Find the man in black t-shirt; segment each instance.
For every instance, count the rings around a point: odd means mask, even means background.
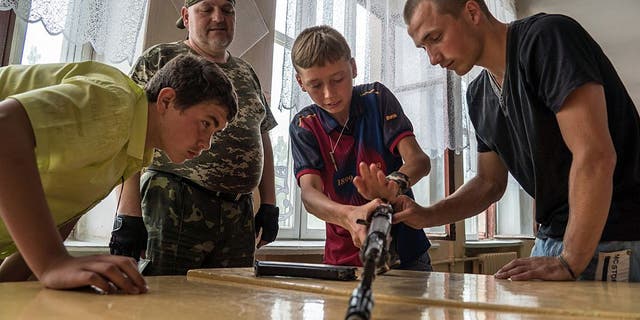
[[[589,279],[640,281],[640,172],[640,122],[637,111],[614,68],[599,46],[579,24],[566,16],[541,14],[516,21],[508,25],[500,22],[493,17],[482,0],[408,0],[405,6],[404,17],[416,46],[425,50],[431,63],[464,75],[475,65],[486,68],[469,86],[467,99],[470,117],[476,130],[478,145],[478,174],[449,197],[429,207],[422,207],[402,196],[395,204],[397,211],[394,220],[418,228],[447,224],[478,214],[503,196],[509,172],[536,201],[536,220],[540,227],[531,258],[514,260],[497,272],[496,277],[517,280],[539,279],[550,280]]]

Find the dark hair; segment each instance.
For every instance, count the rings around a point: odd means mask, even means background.
[[[184,54],[176,57],[171,60],[155,73],[153,77],[147,82],[144,89],[150,102],[157,102],[158,96],[161,89],[169,87],[176,91],[176,106],[183,111],[199,103],[210,101],[226,106],[228,110],[227,120],[232,121],[237,113],[238,103],[234,86],[219,66],[214,63],[203,58],[192,54]]]
[[[437,9],[439,13],[452,15],[452,16],[457,18],[465,4],[469,1],[474,1],[478,4],[482,11],[484,13],[488,16],[491,16],[491,14],[484,0],[407,0],[404,7],[403,15],[405,24],[409,24],[410,21],[415,12],[416,9],[419,4],[425,1],[430,1],[435,4]]]
[[[348,44],[344,37],[336,30],[326,25],[321,25],[307,28],[300,33],[295,40],[291,52],[291,56],[292,62],[295,68],[309,68],[315,66],[323,66],[327,63],[335,62],[341,59],[351,59],[351,52]]]

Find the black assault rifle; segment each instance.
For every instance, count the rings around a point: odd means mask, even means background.
[[[363,270],[361,283],[353,292],[349,302],[347,313],[345,319],[348,320],[366,320],[370,319],[374,303],[371,286],[376,274],[376,269],[389,270],[381,268],[386,268],[388,249],[390,241],[390,232],[392,224],[393,207],[389,204],[382,204],[376,208],[370,217],[370,223],[359,220],[358,223],[369,224],[368,234],[360,252],[360,256],[363,263]]]

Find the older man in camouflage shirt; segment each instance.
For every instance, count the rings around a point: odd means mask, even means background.
[[[129,224],[126,220],[138,215],[141,208],[149,237],[146,255],[152,261],[144,274],[153,275],[184,274],[190,269],[200,268],[249,266],[253,264],[257,231],[262,230],[259,246],[274,240],[277,233],[278,210],[275,206],[275,192],[273,158],[268,131],[277,125],[262,91],[258,78],[250,65],[242,59],[230,55],[227,48],[233,39],[235,23],[235,0],[186,0],[177,24],[179,28],[188,27],[188,40],[156,45],[143,53],[132,70],[131,77],[139,84],[145,84],[156,71],[173,58],[182,54],[196,54],[216,62],[233,82],[238,96],[238,114],[226,129],[213,137],[212,148],[195,158],[180,165],[172,164],[161,151],[156,151],[152,165],[140,176],[125,182],[118,213],[125,223],[116,223],[117,227]],[[111,242],[112,253],[138,257],[144,248],[143,237],[127,237],[120,231],[114,231]],[[262,202],[254,224],[252,191],[258,185]]]

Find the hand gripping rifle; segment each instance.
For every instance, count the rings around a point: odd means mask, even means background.
[[[359,320],[370,319],[371,312],[373,308],[374,303],[371,286],[376,274],[377,268],[387,268],[386,264],[388,249],[390,241],[390,232],[392,224],[393,207],[389,204],[382,204],[376,208],[370,218],[368,233],[360,253],[363,264],[363,270],[361,283],[353,292],[349,301],[349,304],[345,320]],[[358,223],[368,224],[360,219]],[[385,271],[389,269],[381,269]]]

